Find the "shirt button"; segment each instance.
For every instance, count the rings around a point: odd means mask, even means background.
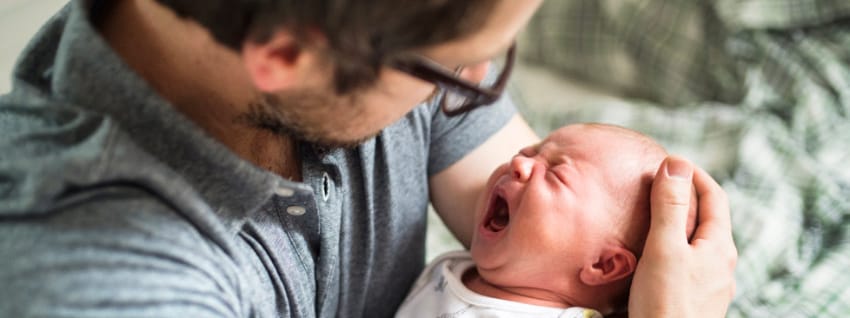
[[[324,201],[328,201],[330,194],[330,183],[331,181],[329,176],[326,172],[323,174],[322,183],[322,197]]]
[[[276,195],[283,197],[291,197],[296,193],[293,189],[286,187],[281,186],[276,188],[275,189],[274,191]]]
[[[291,206],[286,209],[287,213],[293,216],[300,216],[305,214],[307,209],[301,206]]]

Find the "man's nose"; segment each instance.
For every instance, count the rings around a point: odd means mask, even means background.
[[[534,159],[527,157],[518,155],[513,158],[511,162],[511,166],[513,174],[514,179],[521,182],[526,182],[531,178],[534,168],[535,163],[536,163]]]

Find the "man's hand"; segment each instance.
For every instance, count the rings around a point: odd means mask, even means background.
[[[643,255],[637,266],[631,289],[628,309],[630,317],[724,317],[735,291],[734,270],[737,259],[737,251],[732,238],[729,207],[725,192],[706,172],[683,159],[671,156],[664,161],[658,171],[653,183],[651,195],[651,224]],[[688,242],[685,232],[692,183],[695,187],[698,198],[698,221],[692,242]]]

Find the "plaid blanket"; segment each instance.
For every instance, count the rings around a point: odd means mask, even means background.
[[[847,317],[850,313],[850,143],[850,0],[561,0],[546,2],[522,38],[520,49],[529,66],[513,85],[528,120],[542,134],[571,122],[592,121],[615,123],[647,133],[665,145],[671,152],[681,154],[706,167],[728,192],[732,209],[733,232],[740,256],[736,274],[738,289],[728,316],[734,317]],[[575,78],[622,98],[574,102],[561,78]],[[534,78],[550,75],[543,85]]]

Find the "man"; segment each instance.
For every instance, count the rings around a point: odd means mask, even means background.
[[[457,1],[299,1],[74,0],[36,36],[16,68],[14,90],[0,101],[2,139],[0,237],[1,316],[302,317],[357,316],[390,317],[423,265],[426,206],[430,202],[462,242],[468,244],[473,202],[491,169],[537,138],[505,99],[498,99],[510,74],[513,39],[541,1],[479,0]],[[723,192],[706,174],[673,157],[659,171],[653,200],[653,229],[635,278],[632,309],[635,316],[680,316],[690,313],[723,315],[733,290],[732,271],[735,258]],[[692,178],[700,195],[700,245],[690,245],[679,235]],[[505,62],[491,67],[489,62],[505,55]]]

